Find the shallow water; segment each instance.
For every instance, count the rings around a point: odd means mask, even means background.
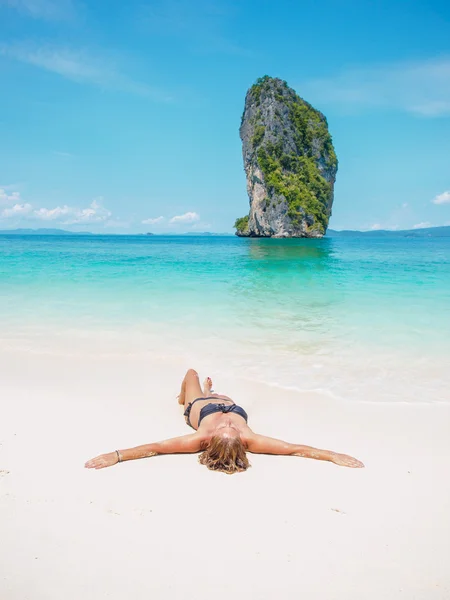
[[[319,390],[347,400],[425,402],[448,401],[450,333],[450,238],[327,238],[320,240],[260,240],[231,237],[130,236],[0,236],[0,309],[2,317],[1,347],[39,352],[91,353],[159,356],[191,362],[194,367],[302,390]]]

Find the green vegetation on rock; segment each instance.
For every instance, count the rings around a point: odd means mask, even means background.
[[[313,158],[288,154],[283,154],[281,148],[269,143],[265,146],[260,147],[257,153],[259,164],[263,173],[267,187],[277,196],[283,196],[287,203],[289,216],[295,227],[299,226],[301,220],[305,215],[313,216],[315,225],[322,235],[325,231],[328,219],[326,212],[326,208],[330,193],[330,185],[319,173]]]
[[[234,226],[234,227],[238,233],[245,235],[248,231],[249,216],[248,215],[244,216],[244,217],[236,219]]]
[[[244,145],[244,160],[248,181],[255,182],[254,170],[259,168],[263,175],[266,192],[266,206],[274,206],[285,201],[294,236],[297,228],[303,234],[325,234],[332,206],[334,181],[337,169],[337,160],[325,116],[300,97],[283,81],[266,76],[258,80],[249,90],[241,126],[241,135]],[[249,226],[248,219],[237,219],[235,226],[238,234],[245,235]],[[247,234],[265,235],[255,231]],[[250,203],[252,198],[250,185]]]
[[[258,146],[261,142],[263,139],[265,131],[265,129],[264,125],[258,124],[255,128],[255,132],[252,138],[252,145],[254,146]]]

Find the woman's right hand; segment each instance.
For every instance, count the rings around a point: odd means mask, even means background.
[[[336,465],[352,468],[364,468],[364,464],[360,461],[355,458],[345,454],[333,453],[332,460]]]
[[[116,452],[110,452],[112,453],[103,454],[91,459],[85,463],[85,468],[92,469],[100,469],[112,466],[118,463],[118,456]]]

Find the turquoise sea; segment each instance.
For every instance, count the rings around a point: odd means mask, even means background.
[[[336,397],[353,401],[448,402],[450,341],[450,238],[360,237],[305,240],[240,239],[235,237],[155,236],[4,236],[0,237],[0,278],[1,348],[33,352],[102,353],[145,354],[167,358],[188,357],[194,366],[302,391],[318,390]]]

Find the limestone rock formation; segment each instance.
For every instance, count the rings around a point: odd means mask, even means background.
[[[326,232],[333,202],[333,192],[337,169],[337,160],[325,116],[300,97],[282,80],[266,76],[259,79],[247,92],[240,130],[240,135],[243,145],[243,155],[250,206],[250,214],[235,221],[236,235],[256,237],[322,237]]]

